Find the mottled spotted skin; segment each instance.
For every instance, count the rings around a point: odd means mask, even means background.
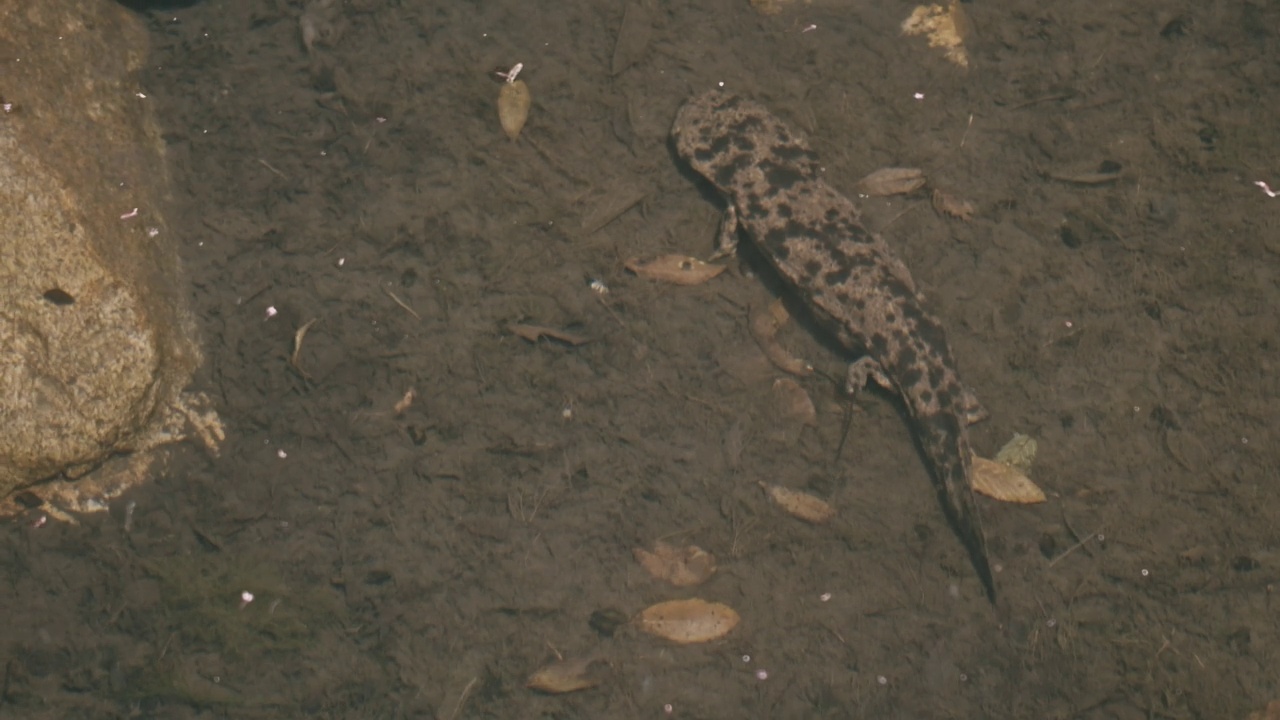
[[[966,545],[989,596],[996,596],[979,514],[970,489],[971,453],[966,426],[981,410],[961,383],[940,321],[924,310],[908,270],[881,238],[863,228],[855,204],[822,181],[817,157],[804,140],[760,105],[717,90],[691,99],[679,112],[671,132],[679,155],[727,196],[728,206],[722,230],[722,249],[732,249],[738,227],[762,250],[793,290],[806,300],[816,319],[851,353],[862,358],[850,367],[850,391],[860,388],[869,376],[902,397],[909,410],[918,440],[931,466],[943,502]]]

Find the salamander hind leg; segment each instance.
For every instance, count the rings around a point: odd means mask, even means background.
[[[850,397],[855,396],[866,386],[868,379],[873,380],[883,388],[893,392],[897,392],[897,387],[889,378],[879,363],[873,358],[869,356],[864,356],[850,364],[847,369],[845,391]]]

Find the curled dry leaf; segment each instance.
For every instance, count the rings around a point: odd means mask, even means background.
[[[956,198],[940,190],[935,189],[932,195],[932,204],[936,211],[944,215],[962,220],[966,222],[971,220],[977,209],[972,202]]]
[[[812,524],[824,524],[834,517],[835,509],[828,503],[810,494],[784,487],[767,483],[760,481],[760,485],[772,501],[787,513]]]
[[[923,171],[916,168],[882,168],[871,173],[858,181],[856,188],[859,193],[869,196],[878,197],[910,193],[922,187],[926,181]]]
[[[497,102],[499,119],[503,130],[512,141],[517,140],[527,120],[531,104],[531,94],[525,82],[521,80],[503,83]]]
[[[695,598],[658,603],[644,610],[637,619],[638,626],[646,632],[681,644],[702,643],[717,639],[729,633],[740,621],[739,613],[725,605]]]
[[[590,688],[600,684],[600,679],[590,675],[591,666],[597,661],[593,658],[561,660],[538,670],[526,681],[526,687],[543,693],[561,694]]]
[[[303,341],[311,327],[320,319],[318,317],[310,320],[298,328],[295,333],[293,350],[291,354],[289,362],[306,380],[312,380],[311,376],[300,366],[300,357]]]
[[[790,320],[790,316],[780,298],[771,303],[764,311],[754,314],[751,319],[751,332],[758,345],[772,363],[782,371],[801,377],[811,375],[814,369],[808,362],[791,354],[776,341],[776,336],[780,329]]]
[[[657,540],[652,552],[639,548],[633,551],[634,557],[651,576],[677,587],[688,587],[703,583],[716,572],[716,561],[713,555],[693,545],[681,548]]]
[[[773,383],[773,394],[778,412],[785,419],[800,425],[813,427],[817,426],[816,409],[808,393],[795,381],[789,378],[780,378]]]
[[[645,262],[637,258],[628,259],[624,264],[627,269],[641,277],[681,285],[695,285],[703,283],[717,276],[727,268],[721,265],[712,265],[692,257],[679,255],[666,255]]]
[[[394,412],[397,416],[403,414],[412,404],[416,397],[416,390],[413,388],[409,388],[402,397],[394,406]]]
[[[1020,471],[1009,465],[975,456],[972,462],[972,490],[1001,501],[1024,504],[1040,503],[1046,500],[1045,493]]]

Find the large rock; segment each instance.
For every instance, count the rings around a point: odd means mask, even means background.
[[[161,145],[148,101],[132,77],[146,59],[147,37],[137,18],[111,0],[0,0],[0,89],[5,105],[0,114],[0,428],[0,499],[20,487],[55,476],[76,477],[115,454],[152,446],[200,360],[173,239],[160,215],[167,185]]]

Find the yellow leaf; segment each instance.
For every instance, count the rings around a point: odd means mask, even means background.
[[[624,264],[626,268],[641,277],[681,285],[695,285],[703,283],[715,277],[725,270],[726,266],[709,264],[693,257],[678,255],[665,255],[645,262],[637,258],[628,259]]]
[[[830,504],[810,494],[784,487],[760,482],[761,486],[773,502],[789,514],[800,519],[813,524],[823,524],[829,521],[835,514],[835,510]]]
[[[588,676],[588,671],[595,660],[591,658],[585,659],[563,660],[541,668],[528,679],[525,687],[542,692],[554,694],[568,693],[593,687],[600,683],[599,679]]]
[[[721,638],[732,630],[741,621],[739,616],[731,607],[694,598],[659,603],[644,610],[638,618],[638,626],[646,632],[681,644],[702,643]]]
[[[1044,502],[1046,498],[1045,493],[1020,471],[1006,464],[974,456],[972,463],[972,490],[1001,501],[1014,503],[1029,504]]]

